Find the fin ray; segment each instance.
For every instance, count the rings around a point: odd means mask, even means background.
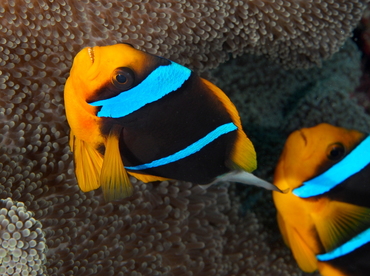
[[[291,248],[293,255],[299,266],[303,271],[311,273],[317,270],[317,260],[315,255],[311,248],[308,246],[304,240],[293,227],[288,227],[287,229],[286,227],[287,239],[289,240],[289,244]]]
[[[283,218],[279,212],[277,214],[277,220],[279,228],[285,244],[289,247],[290,247],[289,239],[288,236],[286,226],[286,224]]]
[[[370,226],[370,209],[343,202],[336,201],[332,201],[324,207],[325,209],[312,215],[315,225],[321,241],[326,251],[330,251],[366,229]]]
[[[171,179],[163,177],[150,175],[143,174],[127,171],[127,173],[141,181],[145,183],[158,181],[162,181],[171,180]]]
[[[320,274],[326,276],[324,275],[331,276],[351,276],[343,272],[337,269],[328,263],[326,262],[318,262],[318,268],[320,272]]]
[[[106,147],[103,164],[100,177],[100,180],[105,200],[110,201],[131,196],[133,193],[133,188],[123,164],[120,154],[119,147],[119,137],[122,127],[115,124],[112,128],[107,139]]]
[[[103,158],[100,153],[96,150],[90,145],[82,140],[78,139],[71,130],[70,135],[70,140],[69,144],[71,148],[71,150],[74,154],[75,170],[77,181],[80,188],[83,192],[88,192],[96,189],[100,187],[100,174],[103,162]]]
[[[235,106],[223,91],[219,88],[210,82],[202,78],[203,83],[213,92],[222,103],[227,110],[238,129],[237,132],[237,137],[235,143],[231,152],[231,164],[227,164],[233,169],[241,169],[248,172],[252,172],[257,168],[257,164],[256,153],[253,145],[242,129],[242,126],[239,114]]]
[[[241,169],[245,171],[250,172],[254,171],[257,167],[257,159],[255,150],[253,144],[243,131],[238,127],[237,133],[237,137],[231,155],[231,160],[232,164],[230,166],[234,169]]]

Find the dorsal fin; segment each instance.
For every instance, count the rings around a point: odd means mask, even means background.
[[[230,160],[230,164],[226,164],[232,169],[241,169],[245,171],[250,172],[254,171],[257,167],[256,153],[253,145],[242,129],[242,126],[238,111],[235,106],[223,91],[219,88],[210,82],[202,78],[203,83],[213,92],[222,103],[227,110],[238,129],[237,132],[237,138],[234,146],[231,153]]]

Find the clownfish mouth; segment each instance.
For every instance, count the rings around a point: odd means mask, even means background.
[[[90,57],[92,63],[94,63],[94,51],[92,47],[88,47],[87,49],[89,57]]]

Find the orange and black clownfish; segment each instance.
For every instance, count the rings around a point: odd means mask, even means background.
[[[127,44],[118,44],[112,46],[85,48],[75,57],[71,71],[66,83],[64,94],[67,119],[71,128],[70,146],[74,154],[76,178],[82,191],[88,191],[102,187],[106,201],[129,196],[134,192],[126,172],[144,182],[171,179],[189,181],[199,184],[208,184],[220,181],[235,181],[277,190],[275,186],[256,177],[249,173],[256,168],[256,154],[251,142],[243,131],[238,112],[227,96],[218,87],[203,79],[187,68],[169,60],[140,51]]]
[[[306,128],[293,132],[288,138],[276,169],[274,179],[274,184],[281,189],[290,188],[289,192],[283,195],[279,193],[273,192],[273,197],[276,208],[279,227],[285,242],[291,249],[296,260],[301,269],[306,272],[312,272],[318,269],[323,276],[365,276],[370,274],[370,136],[355,130],[349,130],[325,124],[321,124],[311,128]]]

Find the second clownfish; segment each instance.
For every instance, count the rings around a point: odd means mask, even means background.
[[[256,153],[251,142],[243,131],[237,110],[227,96],[217,87],[208,81],[201,78],[187,68],[169,60],[140,51],[127,44],[118,44],[111,46],[86,48],[77,54],[65,86],[65,104],[67,119],[71,128],[70,145],[74,155],[76,176],[81,190],[88,191],[102,187],[105,198],[109,201],[129,196],[134,192],[127,173],[144,182],[171,179],[189,181],[202,185],[210,184],[220,181],[235,181],[264,187],[268,189],[278,190],[275,186],[250,174],[256,167]]]
[[[275,185],[282,189],[291,188],[287,194],[273,192],[273,197],[277,210],[278,223],[285,242],[291,249],[298,264],[303,271],[310,272],[317,270],[324,276],[356,276],[369,275],[370,265],[370,136],[355,130],[350,130],[326,124],[321,124],[311,128],[306,128],[293,132],[288,138],[276,169],[274,179]]]

